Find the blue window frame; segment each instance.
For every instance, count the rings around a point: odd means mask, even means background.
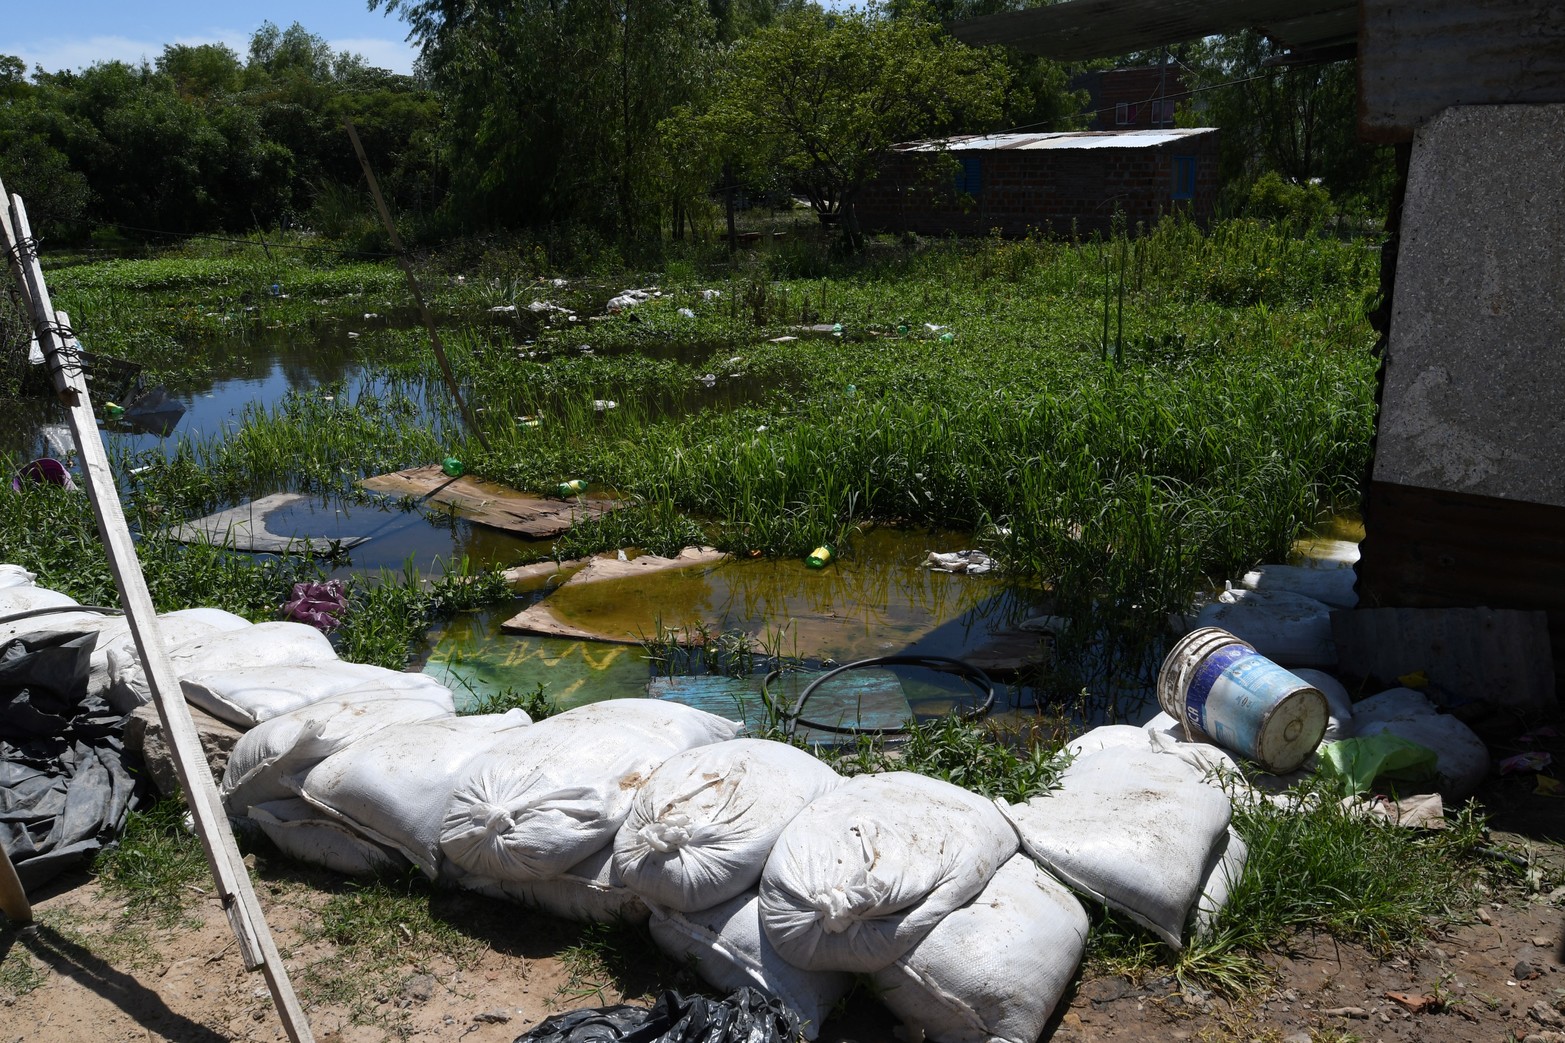
[[[955,186],[958,192],[967,194],[975,199],[979,197],[982,187],[982,168],[981,157],[974,156],[970,157],[959,157],[960,170],[956,173]]]
[[[1176,200],[1189,200],[1194,198],[1196,184],[1197,162],[1195,156],[1175,156],[1173,161],[1172,184],[1172,198]]]

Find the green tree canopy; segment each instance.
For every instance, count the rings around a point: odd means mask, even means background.
[[[892,17],[876,7],[831,13],[813,7],[791,12],[736,45],[713,86],[709,104],[702,110],[687,110],[668,128],[670,137],[685,142],[700,140],[759,179],[778,173],[825,218],[838,214],[849,241],[858,244],[859,234],[853,218],[852,202],[900,141],[986,129],[999,116],[1010,73],[999,53],[962,46],[919,11]]]

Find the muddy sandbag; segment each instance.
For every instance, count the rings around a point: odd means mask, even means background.
[[[1215,627],[1226,631],[1251,645],[1261,655],[1284,667],[1301,666],[1334,667],[1338,660],[1330,623],[1331,607],[1315,599],[1285,591],[1247,590],[1226,590],[1215,603],[1208,605],[1198,613],[1192,628]]]
[[[246,808],[266,802],[296,797],[306,774],[321,761],[358,740],[397,725],[452,717],[454,712],[438,701],[403,694],[392,698],[361,699],[357,696],[331,698],[269,719],[241,735],[229,757],[220,791],[230,816],[243,816]]]
[[[248,808],[248,816],[282,853],[298,861],[320,866],[350,876],[372,876],[402,872],[408,863],[401,853],[359,834],[342,822],[329,817],[302,799],[290,798],[263,803]]]
[[[1486,745],[1467,725],[1452,715],[1443,713],[1420,692],[1405,687],[1385,691],[1354,705],[1354,735],[1361,737],[1387,733],[1435,751],[1437,770],[1441,780],[1440,791],[1448,802],[1462,799],[1472,793],[1487,775],[1490,767],[1490,756]]]
[[[1107,749],[1078,758],[1063,771],[1059,788],[1004,809],[1020,835],[1023,849],[1049,871],[1079,891],[1145,925],[1176,950],[1181,948],[1183,929],[1200,892],[1212,852],[1225,836],[1231,816],[1230,800],[1220,788],[1203,782],[1203,773],[1175,756],[1127,746]]]
[[[399,851],[433,880],[440,872],[440,828],[454,785],[468,764],[495,743],[508,740],[515,732],[532,726],[527,715],[519,710],[503,714],[447,718],[390,726],[326,758],[305,774],[299,796],[361,835]]]
[[[612,1043],[621,1039],[629,1043],[789,1043],[798,1036],[798,1018],[777,1001],[752,989],[742,989],[720,1001],[699,995],[686,997],[672,991],[664,991],[649,1010],[625,1004],[604,1008],[579,1010],[552,1016],[535,1028],[515,1039],[514,1043]]]
[[[499,881],[471,875],[454,869],[448,861],[445,865],[447,882],[490,897],[513,902],[573,922],[645,923],[649,915],[648,907],[636,893],[627,887],[614,868],[611,845],[606,846],[548,880]]]
[[[440,844],[444,857],[465,873],[500,881],[547,880],[607,845],[611,846],[637,791],[662,762],[683,750],[732,738],[740,726],[736,722],[681,704],[655,699],[617,699],[575,708],[550,718],[491,747],[467,767],[454,785],[441,829]]]
[[[1077,898],[1024,854],[1009,859],[974,899],[948,915],[904,956],[870,976],[878,999],[910,1029],[936,1043],[1036,1043],[1060,999],[1074,977],[1084,951],[1089,919]]]
[[[789,963],[808,970],[874,972],[900,958],[951,911],[973,898],[1017,848],[1017,836],[992,801],[949,783],[905,771],[854,777],[809,805],[782,830],[764,869],[759,887],[763,924],[770,941]]]
[[[180,676],[180,682],[186,701],[219,719],[245,730],[276,716],[330,699],[356,695],[361,699],[402,695],[433,702],[454,714],[454,700],[449,689],[429,675],[331,659],[306,665],[277,665],[215,669]]]
[[[852,985],[852,976],[841,972],[801,970],[782,958],[771,944],[762,928],[758,891],[751,889],[705,910],[689,911],[655,908],[649,924],[651,935],[663,951],[681,964],[692,965],[702,980],[719,989],[731,990],[749,986],[775,998],[799,1016],[804,1037],[814,1040],[832,1009]]]
[[[674,910],[708,909],[755,887],[778,835],[800,810],[841,783],[841,777],[823,762],[800,749],[767,739],[739,738],[677,753],[664,761],[638,790],[614,842],[616,867],[628,884],[651,903]]]

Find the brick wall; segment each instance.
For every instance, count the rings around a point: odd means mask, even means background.
[[[1217,134],[1211,132],[1156,146],[1134,148],[965,150],[954,155],[979,158],[981,187],[974,198],[962,199],[949,178],[931,175],[950,160],[924,153],[904,152],[888,163],[880,178],[862,192],[856,206],[859,222],[866,230],[939,235],[988,235],[995,231],[1012,238],[1038,233],[1062,236],[1109,231],[1117,209],[1133,229],[1138,222],[1149,226],[1176,207],[1186,208],[1199,224],[1209,221],[1217,187]],[[1181,155],[1195,158],[1194,199],[1173,200],[1175,162]]]
[[[1184,96],[1186,88],[1178,66],[1168,65],[1094,71],[1081,74],[1071,80],[1072,87],[1088,90],[1089,108],[1094,114],[1088,129],[1097,130],[1147,129],[1173,126],[1172,109],[1184,109],[1189,101]],[[1174,98],[1166,108],[1158,106],[1163,119],[1153,122],[1153,102]],[[1126,106],[1125,115],[1130,122],[1118,123],[1121,104]]]

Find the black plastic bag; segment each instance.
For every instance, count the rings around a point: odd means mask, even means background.
[[[533,1029],[515,1039],[514,1043],[790,1043],[799,1038],[799,1017],[779,1001],[751,988],[742,988],[721,1001],[698,995],[685,997],[671,990],[663,992],[650,1009],[627,1005],[580,1010],[552,1016]]]

